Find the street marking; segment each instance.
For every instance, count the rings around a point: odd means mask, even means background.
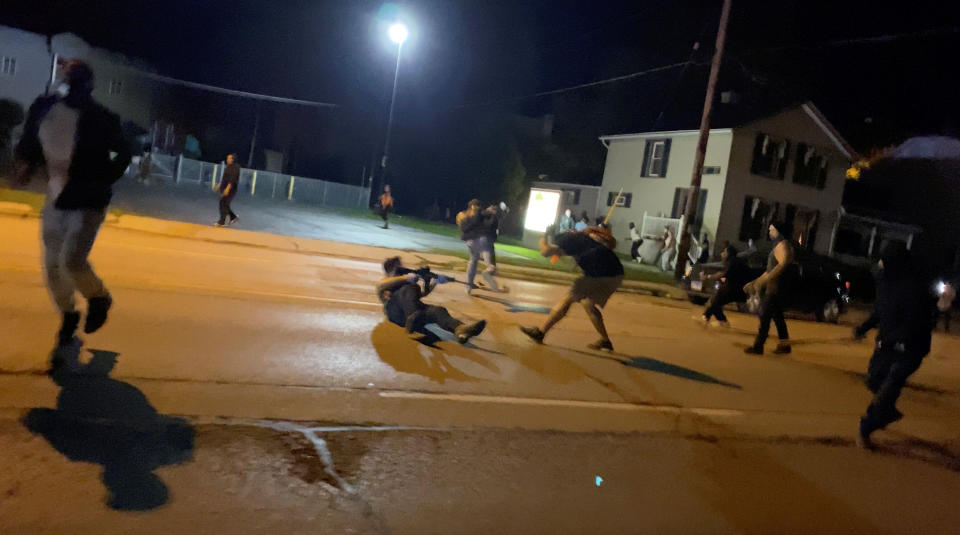
[[[695,408],[661,405],[646,405],[616,402],[569,400],[555,399],[476,395],[466,394],[449,394],[414,392],[380,392],[379,396],[383,398],[415,399],[441,401],[452,401],[472,403],[482,403],[543,406],[574,408],[585,408],[666,413],[673,414],[691,414],[701,416],[733,418],[746,415],[745,411],[730,409],[702,408]]]

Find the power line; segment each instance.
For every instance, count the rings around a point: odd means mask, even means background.
[[[502,103],[511,102],[577,90],[627,80],[692,64],[695,64],[690,61],[683,61],[611,78],[577,85],[563,88],[540,92],[532,94],[489,101],[485,102],[461,105],[456,107],[458,109],[487,106]]]

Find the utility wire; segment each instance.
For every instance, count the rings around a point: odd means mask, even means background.
[[[484,102],[460,105],[455,108],[460,109],[487,106],[497,104],[562,93],[590,87],[598,86],[632,79],[655,73],[665,71],[693,63],[689,61],[683,61],[615,77],[563,88],[535,93],[521,96],[507,98]]]

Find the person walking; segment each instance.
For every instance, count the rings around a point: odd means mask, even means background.
[[[709,300],[701,317],[704,325],[708,325],[711,317],[715,317],[723,326],[730,326],[723,309],[729,303],[746,301],[747,296],[743,288],[750,280],[750,270],[744,261],[737,256],[737,249],[729,245],[721,251],[722,271],[702,279],[704,285],[719,281],[720,285],[719,289]]]
[[[922,277],[917,274],[918,270],[904,244],[891,241],[884,249],[878,264],[881,270],[878,276],[874,310],[870,317],[853,330],[854,339],[861,340],[872,328],[877,328],[874,351],[868,365],[866,385],[874,396],[859,422],[857,441],[861,447],[872,448],[871,434],[904,417],[896,407],[896,403],[907,380],[919,367],[930,350],[936,308],[943,308],[942,301],[934,305],[936,298]]]
[[[62,323],[57,337],[58,347],[72,344],[80,319],[75,304],[75,294],[78,290],[88,303],[84,332],[93,333],[104,325],[113,302],[111,295],[103,282],[94,271],[88,259],[112,196],[112,185],[123,176],[132,158],[131,146],[123,133],[119,117],[93,99],[94,73],[86,63],[72,60],[64,66],[59,94],[39,96],[31,105],[21,139],[16,149],[15,176],[23,184],[44,164],[48,178],[46,201],[42,211],[42,235],[46,284],[55,304],[62,315]]]
[[[489,222],[484,220],[484,216],[481,210],[482,204],[479,199],[473,199],[468,204],[467,209],[457,214],[456,220],[461,233],[461,238],[466,244],[470,255],[467,268],[466,292],[469,296],[477,287],[474,283],[478,267],[478,262],[482,259],[486,267],[482,274],[490,290],[497,292],[501,291],[495,278],[496,266],[493,260],[491,251],[493,247],[489,240]]]
[[[394,199],[391,194],[391,189],[390,185],[384,185],[384,189],[378,201],[379,213],[383,221],[383,229],[389,229],[389,223],[388,219],[389,213],[394,207]]]
[[[641,260],[639,253],[639,249],[643,242],[643,240],[639,231],[634,222],[630,222],[629,226],[631,245],[631,258],[639,264]]]
[[[791,352],[788,331],[783,312],[785,294],[789,291],[789,284],[793,278],[794,258],[794,249],[787,237],[785,223],[770,223],[768,230],[769,236],[775,245],[769,254],[766,271],[758,278],[744,286],[744,292],[748,294],[755,293],[761,294],[760,317],[759,331],[753,345],[745,349],[745,353],[763,355],[764,345],[769,333],[769,328],[771,320],[775,323],[779,338],[779,342],[773,353],[778,354],[787,354]]]
[[[141,156],[138,168],[139,174],[138,182],[144,185],[149,185],[149,178],[151,170],[151,152],[148,147]]]
[[[484,330],[487,321],[481,320],[466,324],[452,317],[445,307],[423,304],[422,299],[430,294],[438,284],[446,283],[446,278],[441,276],[425,280],[416,272],[404,268],[399,257],[392,257],[384,260],[383,267],[386,277],[379,282],[376,287],[377,295],[384,307],[384,313],[389,321],[406,329],[408,333],[431,335],[425,328],[428,324],[432,323],[455,335],[460,343],[464,344]],[[420,282],[424,285],[421,289]]]
[[[613,351],[613,346],[604,323],[601,311],[611,296],[621,285],[624,274],[624,267],[614,252],[616,242],[607,228],[591,227],[582,232],[567,232],[556,235],[554,244],[548,243],[546,236],[541,237],[539,249],[542,256],[549,257],[564,255],[572,256],[583,271],[583,276],[574,281],[567,296],[553,308],[542,327],[520,327],[521,331],[536,343],[542,343],[546,335],[568,312],[573,303],[580,303],[601,338],[597,341],[588,345],[589,349]]]
[[[669,225],[665,226],[663,238],[663,247],[661,251],[659,260],[660,266],[663,271],[671,271],[676,254],[676,248],[674,242],[674,233]]]
[[[238,221],[238,216],[232,211],[231,204],[237,193],[241,167],[236,162],[236,158],[235,154],[228,154],[226,158],[226,166],[222,176],[219,188],[220,196],[219,206],[220,218],[214,225],[221,228],[227,224],[227,217],[231,226]]]

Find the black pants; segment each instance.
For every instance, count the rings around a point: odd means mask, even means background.
[[[221,196],[219,204],[220,215],[219,224],[225,224],[228,216],[232,220],[237,218],[237,215],[231,210],[231,203],[235,196],[235,194],[228,194],[230,195]]]
[[[867,409],[863,420],[871,430],[882,429],[894,419],[893,415],[897,413],[896,408],[896,403],[907,380],[919,367],[925,354],[918,351],[897,351],[892,348],[885,347],[876,349],[869,363],[866,384],[868,388],[874,395],[873,399]]]
[[[388,223],[388,217],[390,209],[389,207],[381,207],[379,211],[379,215],[380,215],[385,225],[389,224]]]
[[[635,260],[639,257],[638,251],[643,242],[642,240],[633,240],[631,247],[631,258]]]
[[[433,305],[427,305],[421,301],[421,291],[419,286],[415,284],[407,284],[395,291],[391,297],[387,310],[388,319],[393,323],[405,328],[410,315],[419,313],[414,326],[414,331],[423,334],[431,334],[423,328],[430,323],[434,323],[444,330],[452,333],[463,323],[451,316],[445,307]]]
[[[766,294],[762,299],[759,331],[754,344],[754,348],[762,348],[768,336],[771,319],[776,326],[778,336],[781,341],[787,340],[789,336],[787,327],[783,313],[782,299],[779,293]]]
[[[703,314],[706,320],[710,320],[711,316],[716,317],[718,321],[726,322],[727,319],[723,310],[727,304],[744,300],[744,296],[728,286],[721,286],[719,291],[711,298],[707,305]]]

